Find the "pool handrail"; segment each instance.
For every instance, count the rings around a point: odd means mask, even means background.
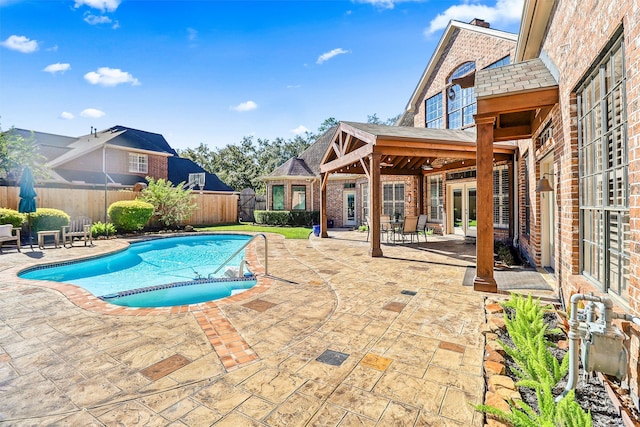
[[[218,272],[230,261],[251,243],[255,238],[260,237],[264,237],[264,261],[265,275],[268,275],[268,241],[266,235],[262,233],[259,233],[254,235],[237,250],[218,267],[212,274],[213,276]]]

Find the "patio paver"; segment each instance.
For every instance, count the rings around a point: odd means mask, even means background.
[[[383,246],[385,258],[370,259],[365,233],[330,230],[331,239],[285,240],[279,235],[269,235],[269,274],[255,289],[218,302],[171,309],[131,309],[109,305],[74,286],[22,280],[15,273],[28,265],[108,252],[124,244],[120,241],[95,241],[95,246],[0,255],[0,383],[5,397],[0,400],[0,425],[144,423],[150,425],[325,425],[482,425],[482,416],[470,409],[469,403],[480,403],[483,391],[482,363],[484,340],[478,329],[484,321],[483,295],[461,285],[467,266],[473,263],[475,247],[462,241],[430,239],[427,244]],[[348,355],[338,367],[315,360],[328,349]],[[251,252],[251,269],[260,268],[261,241]]]

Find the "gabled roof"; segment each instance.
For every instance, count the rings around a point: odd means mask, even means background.
[[[205,185],[202,190],[213,191],[235,191],[235,190],[220,180],[216,174],[209,173],[203,168],[191,160],[186,158],[174,157],[168,157],[168,180],[172,182],[175,186],[181,182],[188,182],[189,174],[192,173],[205,173]]]
[[[29,139],[33,137],[39,147],[39,152],[49,160],[60,156],[70,150],[69,145],[71,145],[77,138],[53,134],[33,131],[22,129],[14,128],[13,132],[25,139]]]
[[[412,111],[431,74],[433,73],[441,58],[446,52],[446,48],[453,35],[459,30],[466,30],[494,37],[516,42],[518,35],[500,30],[493,29],[471,24],[464,23],[459,21],[451,20],[444,31],[438,45],[424,71],[406,107],[406,111]]]
[[[320,163],[330,144],[337,126],[333,126],[321,135],[317,140],[298,156],[289,159],[269,174],[266,178],[287,177],[312,177],[319,176],[320,172]]]

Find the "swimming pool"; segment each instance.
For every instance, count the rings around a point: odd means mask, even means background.
[[[253,237],[248,235],[234,234],[208,234],[162,238],[133,243],[125,251],[89,260],[58,265],[32,268],[19,273],[19,278],[45,280],[68,283],[82,287],[96,296],[110,303],[134,307],[158,307],[198,303],[226,297],[250,288],[256,284],[256,277],[249,272],[233,278],[225,277],[225,268],[214,274],[215,270]],[[238,271],[244,258],[243,249],[225,265]]]

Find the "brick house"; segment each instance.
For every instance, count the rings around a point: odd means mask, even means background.
[[[477,19],[468,24],[455,21],[449,23],[416,88],[397,126],[423,128],[464,129],[471,134],[474,130],[475,99],[472,86],[463,88],[454,80],[474,70],[508,63],[515,50],[517,35],[493,29],[484,21]],[[401,171],[396,175],[391,171],[382,175],[380,189],[382,200],[380,210],[383,215],[408,215],[429,214],[430,227],[440,233],[453,233],[475,236],[474,217],[474,172],[475,158],[463,159],[456,158],[440,159],[432,158],[418,174]],[[265,178],[267,186],[267,209],[288,209],[320,210],[320,164],[337,134],[334,127],[319,138],[317,142],[297,158],[290,159]],[[364,223],[369,214],[369,182],[362,168],[357,165],[338,170],[327,177],[326,219],[337,227],[353,227]],[[496,167],[496,189],[500,204],[497,215],[496,234],[499,238],[507,239],[513,236],[511,226],[512,211],[510,179],[512,175],[514,156],[505,157]],[[394,156],[382,164],[410,159]],[[306,195],[306,205],[296,204],[292,200],[301,200],[302,193]],[[354,127],[371,125],[351,123]],[[454,216],[468,213],[470,217]]]
[[[204,179],[204,185],[195,187],[203,190],[227,192],[233,192],[233,189],[225,184],[214,174],[209,173],[189,159],[180,158],[162,135],[121,126],[115,126],[102,131],[92,130],[90,134],[79,137],[71,137],[17,129],[13,130],[25,139],[33,137],[40,153],[45,157],[50,177],[39,181],[39,185],[54,187],[66,187],[87,188],[107,186],[111,188],[131,188],[139,183],[146,183],[145,177],[150,176],[157,179],[167,179],[176,184],[183,182],[195,185]]]

